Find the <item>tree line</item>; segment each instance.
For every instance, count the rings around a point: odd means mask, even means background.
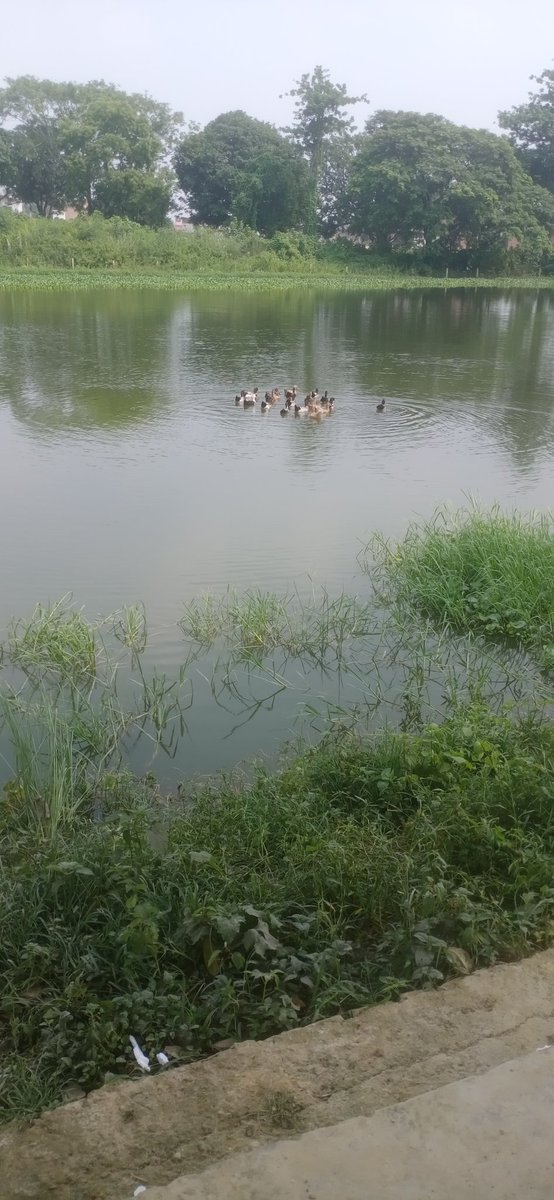
[[[554,223],[554,70],[546,70],[533,80],[537,86],[526,102],[498,115],[503,135],[454,124],[439,115],[381,110],[371,114],[360,132],[355,125],[351,109],[368,97],[349,95],[345,85],[334,83],[326,70],[319,66],[299,79],[289,93],[295,100],[292,126],[282,130],[239,111],[225,112],[201,128],[185,124],[182,114],[143,94],[129,94],[106,82],[61,83],[24,76],[8,80],[0,92],[0,187],[6,196],[28,204],[43,217],[72,204],[82,213],[124,217],[143,225],[162,226],[177,195],[182,198],[195,224],[218,227],[239,223],[267,236],[292,231],[325,238],[341,235],[366,246],[374,254],[403,263],[418,262],[432,268],[451,264],[459,268],[505,269],[507,264],[535,269],[551,260]]]

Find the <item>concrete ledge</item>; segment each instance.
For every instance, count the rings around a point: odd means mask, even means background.
[[[554,1048],[504,1064],[482,1075],[439,1088],[399,1105],[383,1109],[370,1118],[360,1118],[305,1134],[295,1141],[280,1142],[227,1159],[194,1177],[183,1178],[163,1188],[148,1189],[144,1200],[339,1200],[478,1200],[487,1196],[502,1200],[551,1200],[554,1193],[554,1148],[552,1138],[552,1118],[554,1111]]]

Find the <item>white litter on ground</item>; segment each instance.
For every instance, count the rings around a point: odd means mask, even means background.
[[[134,1037],[130,1034],[129,1040],[132,1047],[134,1056],[137,1063],[141,1069],[147,1072],[150,1072],[150,1065],[149,1058],[145,1055]]]

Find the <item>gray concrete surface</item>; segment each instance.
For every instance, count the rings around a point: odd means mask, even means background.
[[[408,1101],[382,1109],[370,1117],[356,1118],[288,1140],[266,1145],[226,1159],[195,1176],[187,1175],[162,1188],[148,1188],[144,1200],[471,1200],[554,1200],[554,1047],[508,1062],[483,1074],[432,1090]]]

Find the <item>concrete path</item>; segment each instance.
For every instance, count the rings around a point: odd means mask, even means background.
[[[554,1200],[554,1047],[506,1063],[490,1071],[425,1093],[409,1101],[385,1108],[368,1118],[358,1118],[233,1156],[195,1176],[187,1175],[162,1188],[148,1188],[143,1200],[471,1200]]]

